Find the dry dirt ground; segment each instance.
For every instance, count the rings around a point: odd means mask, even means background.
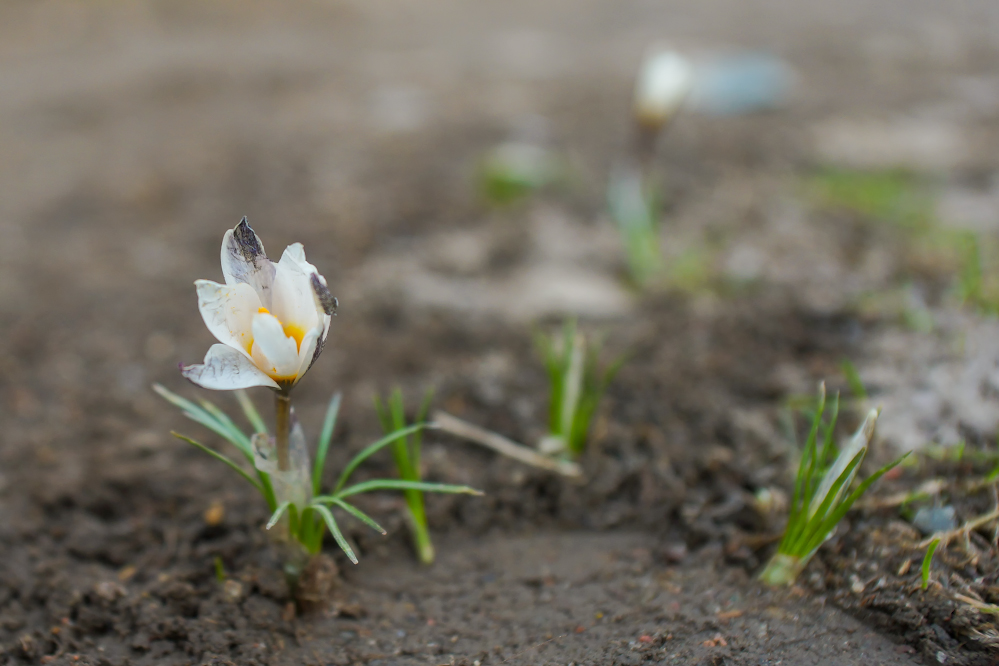
[[[979,559],[945,552],[932,588],[919,591],[919,538],[895,506],[856,513],[790,591],[767,591],[753,582],[779,524],[753,507],[754,491],[788,486],[789,443],[780,424],[787,396],[809,394],[820,378],[841,389],[840,361],[851,358],[885,412],[879,460],[902,448],[965,440],[970,450],[989,451],[999,422],[999,327],[950,298],[955,268],[862,212],[818,204],[807,186],[816,169],[905,170],[933,190],[933,214],[945,227],[992,235],[999,224],[999,11],[993,2],[628,2],[270,1],[205,3],[179,0],[85,3],[12,0],[0,8],[0,664],[841,664],[995,664],[999,630],[953,593],[999,603],[995,553],[979,534]],[[545,377],[531,347],[532,331],[570,314],[630,359],[609,392],[583,463],[587,483],[563,481],[439,434],[427,440],[427,477],[482,487],[485,498],[430,498],[429,509],[440,560],[423,569],[410,556],[397,497],[368,497],[364,506],[392,529],[384,540],[350,526],[362,563],[339,561],[343,579],[330,612],[294,617],[263,527],[266,508],[235,474],[165,434],[176,428],[206,438],[148,390],[154,380],[192,397],[175,366],[200,360],[211,340],[197,313],[192,280],[219,277],[218,243],[244,213],[273,252],[300,240],[341,301],[327,349],[296,393],[299,416],[314,435],[331,392],[346,396],[330,469],[378,435],[371,395],[400,384],[412,398],[435,385],[438,406],[521,441],[534,442],[545,427]],[[791,95],[777,111],[745,117],[683,116],[663,142],[659,163],[666,200],[665,248],[676,264],[697,256],[700,278],[642,297],[624,286],[619,245],[603,207],[606,175],[625,141],[631,80],[645,46],[664,40],[698,58],[746,49],[774,53],[796,73]],[[512,207],[491,207],[476,189],[476,164],[500,140],[537,129],[570,166],[569,182]],[[991,509],[990,490],[953,491],[989,469],[985,463],[924,461],[883,485],[879,497],[912,488],[932,476],[945,479],[962,520]],[[919,297],[916,309],[865,306],[871,293]],[[910,324],[913,310],[935,318],[933,330]],[[365,474],[390,473],[387,460],[374,460]],[[216,561],[228,572],[229,586],[216,580]]]

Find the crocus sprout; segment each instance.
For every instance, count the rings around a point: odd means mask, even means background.
[[[431,564],[435,558],[435,551],[430,538],[425,510],[423,492],[417,489],[406,489],[404,493],[409,513],[410,524],[415,550],[420,561],[425,564]],[[421,457],[422,430],[394,441],[391,449],[400,479],[415,482],[422,482]],[[385,435],[407,428],[403,396],[400,389],[396,388],[385,402],[375,395],[375,407]],[[428,389],[416,414],[415,419],[417,423],[425,420],[433,395],[433,389]]]
[[[658,137],[680,109],[692,86],[694,70],[684,57],[672,51],[657,50],[650,53],[643,62],[636,83],[634,97],[634,130],[629,152],[612,170],[608,191],[608,203],[611,216],[617,224],[623,241],[631,279],[641,288],[663,272],[664,263],[660,246],[658,222],[659,208],[657,199],[649,181],[653,158]]]
[[[760,580],[770,585],[791,585],[821,545],[831,536],[839,522],[870,486],[904,459],[905,455],[886,465],[864,480],[851,492],[850,486],[868,450],[878,416],[878,410],[870,411],[853,437],[837,454],[835,450],[834,433],[840,398],[835,398],[830,419],[824,423],[823,416],[826,404],[825,385],[821,384],[819,391],[819,398],[811,428],[798,469],[787,527],[776,553],[760,574]],[[820,437],[822,441],[821,451],[816,445]]]
[[[271,513],[267,530],[280,525],[279,538],[292,547],[286,556],[285,572],[294,587],[308,557],[320,552],[326,527],[349,559],[356,564],[357,558],[330,510],[335,507],[384,534],[377,522],[346,500],[350,496],[377,490],[407,490],[482,494],[467,486],[427,483],[402,479],[375,479],[347,485],[358,466],[377,451],[430,425],[422,423],[396,430],[363,449],[345,466],[331,492],[321,494],[322,477],[340,406],[340,394],[335,395],[329,404],[312,463],[302,427],[296,419],[289,393],[321,353],[337,303],[327,288],[325,279],[306,260],[301,243],[288,246],[278,264],[268,260],[262,244],[244,218],[222,241],[222,267],[226,285],[204,280],[196,281],[200,310],[207,326],[221,343],[211,346],[203,364],[181,367],[182,375],[204,388],[226,390],[261,386],[273,389],[276,400],[275,432],[273,436],[248,395],[241,390],[236,393],[245,417],[256,432],[247,436],[222,409],[203,399],[198,405],[156,384],[155,390],[189,417],[233,444],[253,471],[214,449],[181,434],[173,434],[231,467],[262,494]]]
[[[536,343],[548,372],[550,384],[549,419],[549,434],[540,442],[539,449],[545,455],[576,457],[584,451],[592,421],[600,401],[608,385],[625,361],[621,357],[603,369],[598,369],[599,344],[588,345],[584,335],[578,331],[575,322],[570,320],[565,323],[561,333],[550,336],[538,333]]]

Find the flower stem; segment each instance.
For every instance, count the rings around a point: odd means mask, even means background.
[[[289,445],[289,438],[291,422],[291,405],[290,398],[287,394],[281,393],[277,393],[276,398],[275,441],[277,450],[278,464],[279,471],[288,471],[290,468]]]

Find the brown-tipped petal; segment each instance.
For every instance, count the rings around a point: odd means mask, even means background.
[[[330,316],[335,315],[338,305],[338,300],[333,296],[325,283],[317,273],[312,273],[310,277],[311,284],[317,300],[325,313]]]
[[[226,284],[231,285],[245,283],[253,287],[265,307],[271,308],[271,289],[275,275],[275,266],[267,257],[262,243],[244,217],[236,227],[225,234],[221,250],[221,262]]]

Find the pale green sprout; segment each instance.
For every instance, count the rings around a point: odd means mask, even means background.
[[[382,449],[419,432],[431,424],[421,423],[394,430],[356,454],[344,468],[332,490],[326,494],[321,493],[323,471],[341,403],[340,394],[334,395],[328,406],[318,443],[310,477],[308,473],[308,456],[300,426],[295,422],[289,435],[290,471],[280,471],[275,464],[273,452],[266,447],[275,440],[268,433],[264,421],[248,396],[241,390],[237,395],[245,416],[256,432],[249,437],[218,407],[205,399],[196,404],[156,384],[154,390],[181,410],[185,416],[214,432],[234,446],[245,459],[249,469],[223,454],[191,438],[176,432],[172,434],[228,465],[261,493],[272,515],[265,526],[269,530],[281,524],[284,539],[299,546],[308,555],[319,554],[327,527],[338,545],[353,563],[358,561],[331,509],[341,510],[382,534],[387,533],[376,521],[347,500],[353,496],[368,492],[383,490],[419,491],[481,495],[481,492],[467,486],[433,483],[404,479],[379,479],[350,483],[351,476],[360,464]],[[294,584],[305,562],[293,554],[285,563],[285,573]]]
[[[940,543],[941,539],[937,538],[931,541],[924,556],[921,566],[921,589],[926,590],[930,582],[931,566],[933,557],[936,550]]]
[[[648,193],[641,170],[635,166],[630,165],[616,167],[612,174],[608,191],[608,204],[611,216],[617,225],[624,246],[626,260],[631,280],[639,287],[646,286],[663,273],[665,265],[660,245],[658,220],[659,212],[656,198]]]
[[[409,488],[403,491],[409,512],[410,524],[415,550],[420,561],[425,564],[431,564],[435,558],[435,552],[429,533],[423,495],[423,491],[415,488]],[[390,446],[400,479],[414,483],[422,482],[421,457],[422,431],[418,431],[396,440]],[[384,403],[376,394],[375,399],[375,407],[385,435],[407,428],[403,396],[400,389],[396,388]],[[415,418],[416,422],[422,422],[426,417],[434,391],[430,389],[425,394]]]
[[[564,323],[561,332],[550,336],[540,333],[536,336],[536,343],[548,372],[550,383],[549,418],[549,433],[542,441],[539,447],[543,455],[577,457],[585,450],[589,432],[594,416],[607,387],[624,362],[624,357],[620,358],[603,368],[599,368],[599,344],[592,343],[588,345],[584,335],[578,331],[575,322],[570,320]]]
[[[651,185],[652,163],[658,138],[680,110],[691,90],[693,83],[693,68],[686,58],[673,51],[655,47],[646,54],[636,80],[633,104],[633,135],[628,154],[612,171],[608,188],[608,204],[610,213],[617,226],[623,242],[630,278],[639,287],[645,287],[661,276],[665,265],[660,245],[658,220],[660,209],[658,198]]]
[[[564,178],[566,168],[562,161],[543,145],[525,140],[513,140],[500,144],[487,153],[480,166],[480,183],[483,193],[490,202],[497,204],[507,204],[518,201],[547,186],[557,183]]]
[[[839,396],[834,400],[831,417],[823,423],[823,415],[826,405],[825,386],[821,384],[819,398],[809,435],[798,468],[787,527],[776,553],[760,574],[759,579],[770,585],[791,585],[818,549],[833,533],[837,525],[856,501],[883,475],[902,461],[907,454],[886,465],[864,480],[851,492],[850,486],[867,452],[878,417],[878,410],[870,410],[853,438],[837,454],[834,442],[834,432],[839,406]],[[817,445],[821,439],[821,450]]]

